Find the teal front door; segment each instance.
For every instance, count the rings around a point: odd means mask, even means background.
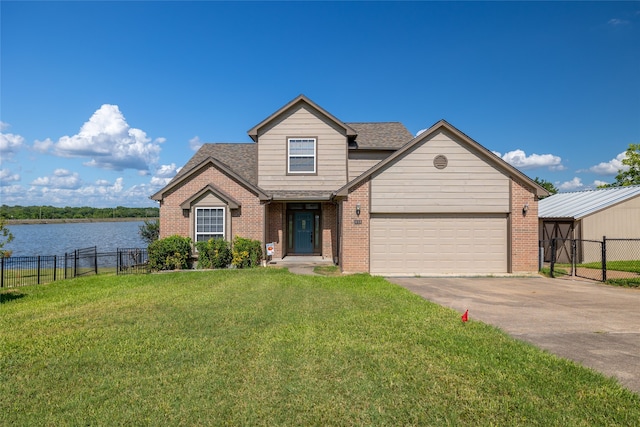
[[[294,252],[298,254],[307,254],[313,252],[313,213],[309,212],[294,212]]]

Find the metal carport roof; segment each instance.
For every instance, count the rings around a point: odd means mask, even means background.
[[[539,203],[539,218],[556,218],[579,219],[627,200],[640,195],[640,185],[615,187],[576,192],[559,193],[543,199]]]

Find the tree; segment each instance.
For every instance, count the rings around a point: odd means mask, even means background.
[[[616,181],[608,186],[610,187],[640,185],[640,144],[635,144],[631,143],[626,151],[625,157],[622,161],[622,164],[629,167],[628,170],[620,170],[616,177]]]
[[[0,257],[9,256],[11,255],[11,251],[6,251],[2,249],[4,245],[12,241],[14,237],[13,236],[8,229],[5,224],[5,220],[2,218],[0,218]]]
[[[159,239],[159,221],[157,220],[153,221],[149,221],[145,220],[143,225],[139,227],[139,233],[142,239],[149,245],[155,241]]]
[[[552,195],[558,193],[558,188],[554,186],[554,184],[538,177],[535,177],[534,181],[538,184],[544,188]]]

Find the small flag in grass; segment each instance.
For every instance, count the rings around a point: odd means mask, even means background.
[[[468,308],[461,317],[462,322],[464,323],[468,321]]]

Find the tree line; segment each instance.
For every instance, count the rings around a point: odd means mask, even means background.
[[[8,220],[49,219],[95,219],[118,218],[154,218],[159,216],[159,208],[155,207],[128,207],[118,206],[114,208],[72,207],[34,206],[12,206],[2,205],[0,208],[0,218]]]

